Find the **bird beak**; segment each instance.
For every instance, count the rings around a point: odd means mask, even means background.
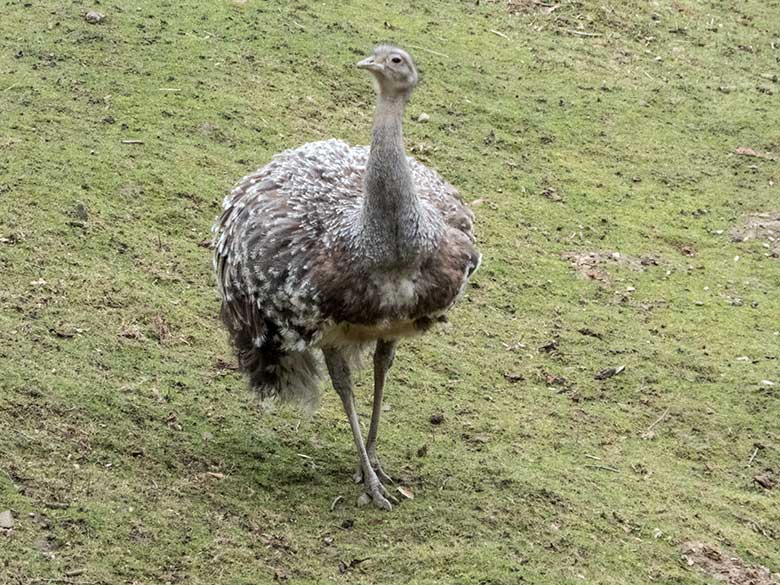
[[[365,59],[357,63],[357,68],[366,69],[370,71],[382,72],[384,69],[384,65],[375,62],[374,56]]]

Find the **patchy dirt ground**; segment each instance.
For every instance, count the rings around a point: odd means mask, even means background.
[[[780,573],[773,573],[764,566],[746,563],[742,559],[723,549],[700,542],[690,541],[681,544],[681,551],[684,559],[688,566],[694,567],[708,576],[731,585],[780,585]]]
[[[773,257],[780,257],[780,211],[778,212],[768,212],[751,214],[742,219],[738,225],[731,229],[732,238],[736,242],[760,241],[770,252]]]
[[[587,251],[583,252],[568,252],[561,255],[561,259],[568,260],[578,275],[602,282],[607,282],[611,279],[607,267],[611,265],[624,267],[636,271],[642,271],[647,266],[658,265],[658,260],[653,256],[647,255],[637,258],[625,255],[618,252]]]

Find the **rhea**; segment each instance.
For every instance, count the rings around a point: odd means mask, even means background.
[[[377,99],[370,147],[352,146],[338,139],[315,142],[275,155],[269,163],[241,180],[224,200],[222,213],[215,224],[215,268],[221,301],[221,316],[250,387],[262,398],[299,402],[311,411],[319,402],[321,363],[325,365],[348,418],[358,455],[356,482],[363,484],[363,497],[383,509],[391,510],[393,497],[385,485],[392,481],[382,468],[376,450],[385,381],[400,338],[421,334],[441,320],[462,294],[469,278],[481,261],[473,233],[473,216],[456,189],[438,174],[405,154],[402,129],[405,108],[418,81],[418,72],[410,55],[398,47],[382,44],[356,66],[374,76]],[[373,409],[368,433],[364,441],[352,388],[352,375],[362,351],[373,348]]]

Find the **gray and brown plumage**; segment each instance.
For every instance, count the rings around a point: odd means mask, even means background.
[[[349,419],[359,457],[356,481],[363,481],[365,492],[380,508],[391,509],[390,496],[382,482],[393,481],[383,472],[376,455],[376,441],[384,384],[399,338],[424,332],[443,317],[462,294],[467,281],[482,259],[474,244],[473,215],[452,185],[404,152],[402,131],[403,111],[419,78],[413,61],[406,51],[384,44],[357,65],[374,75],[378,96],[371,147],[353,147],[337,139],[312,143],[275,155],[270,163],[242,179],[223,202],[223,212],[215,224],[215,269],[222,302],[221,315],[251,388],[263,398],[297,401],[312,410],[318,401],[322,357]],[[367,441],[363,442],[351,387],[351,372],[361,351],[374,344],[374,406]]]

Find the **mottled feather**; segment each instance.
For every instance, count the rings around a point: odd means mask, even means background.
[[[360,215],[364,199],[364,178],[369,151],[365,146],[353,147],[338,139],[311,143],[277,154],[269,164],[242,179],[223,201],[223,212],[215,224],[215,267],[222,304],[222,316],[236,348],[242,370],[248,375],[251,387],[263,397],[296,400],[313,408],[318,396],[318,346],[324,344],[360,345],[381,337],[409,335],[426,329],[451,307],[463,291],[468,278],[478,265],[481,257],[474,246],[473,215],[453,186],[413,158],[408,159],[415,189],[422,206],[420,221],[426,228],[417,259],[409,266],[377,266],[372,260],[370,245],[361,235]]]

